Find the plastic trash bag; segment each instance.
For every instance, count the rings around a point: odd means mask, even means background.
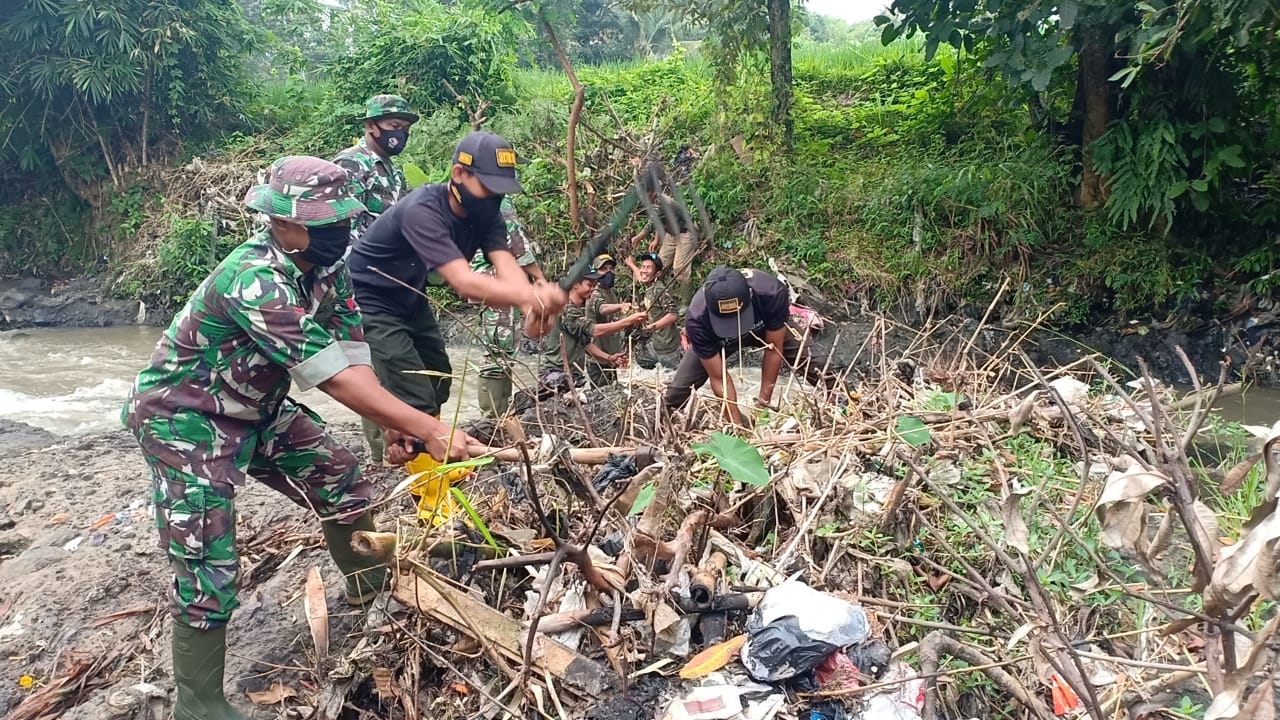
[[[778,682],[812,670],[828,656],[840,649],[866,640],[871,631],[863,608],[818,591],[798,581],[787,581],[769,590],[747,623],[748,638],[741,653],[741,659],[751,677],[761,682]]]

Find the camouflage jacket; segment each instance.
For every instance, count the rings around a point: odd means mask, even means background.
[[[122,421],[138,435],[195,446],[197,453],[218,453],[215,443],[252,435],[261,424],[272,419],[294,383],[303,390],[317,386],[353,364],[371,364],[345,260],[304,274],[264,231],[234,249],[197,288],[160,339],[147,366],[139,373],[122,413]]]
[[[587,346],[592,343],[595,324],[588,315],[586,307],[569,303],[557,318],[551,331],[544,339],[541,370],[563,370],[563,361],[561,355],[562,344],[571,369],[581,372],[584,367]]]
[[[678,318],[677,322],[654,332],[652,339],[653,346],[656,351],[666,353],[675,352],[681,350],[680,326],[684,318],[685,308],[681,307],[679,300],[679,288],[674,284],[661,280],[657,280],[646,288],[640,306],[647,313],[650,324],[670,313],[675,313]]]
[[[536,252],[533,243],[524,232],[517,216],[511,199],[508,195],[503,200],[501,207],[502,216],[506,224],[508,240],[508,247],[520,267],[526,267],[537,262]],[[475,271],[494,275],[494,268],[482,251],[475,254],[471,263],[471,268]]]
[[[356,219],[355,228],[356,236],[362,235],[378,216],[387,210],[407,192],[406,182],[403,172],[388,159],[381,156],[370,146],[366,138],[362,137],[356,144],[343,150],[332,161],[347,171],[351,178],[351,195],[361,201],[368,209]]]
[[[619,302],[613,289],[597,286],[587,302],[587,314],[589,319],[596,324],[611,322],[615,318],[605,315],[602,311],[602,306]],[[614,354],[623,350],[623,333],[619,332],[595,338],[596,344],[607,353]],[[595,363],[594,358],[589,359]]]

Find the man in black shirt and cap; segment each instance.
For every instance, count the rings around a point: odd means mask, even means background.
[[[419,186],[382,214],[354,244],[349,263],[356,299],[363,313],[363,324],[376,375],[393,394],[417,409],[437,417],[449,396],[452,368],[436,318],[421,291],[429,283],[449,285],[463,297],[498,308],[519,307],[524,313],[527,337],[542,338],[568,299],[558,285],[545,282],[531,283],[509,250],[507,227],[500,210],[504,195],[523,192],[516,169],[521,160],[506,139],[490,132],[478,131],[469,134],[458,143],[448,182]],[[475,272],[470,261],[479,249],[494,267],[494,274]],[[381,439],[377,427],[366,424],[365,433],[375,457],[380,456]]]
[[[728,360],[744,347],[764,347],[760,388],[756,400],[759,405],[770,405],[783,360],[795,370],[803,373],[810,382],[830,388],[839,384],[839,378],[824,371],[823,364],[815,361],[797,336],[799,332],[788,325],[790,310],[789,288],[772,274],[758,270],[740,270],[722,265],[712,270],[689,304],[685,324],[685,331],[690,347],[685,353],[664,396],[664,406],[674,410],[685,404],[693,392],[709,380],[714,394],[724,402],[726,417],[736,424],[744,424],[735,386],[728,370]]]

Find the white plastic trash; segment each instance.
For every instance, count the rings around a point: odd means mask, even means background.
[[[748,637],[741,654],[741,660],[751,677],[762,682],[775,682],[796,676],[814,668],[832,653],[844,647],[862,642],[869,637],[870,628],[863,608],[814,589],[799,581],[789,580],[767,591],[747,624]]]

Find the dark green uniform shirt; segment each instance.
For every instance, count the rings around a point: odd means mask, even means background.
[[[588,315],[587,307],[569,303],[556,320],[552,329],[543,342],[541,370],[563,370],[562,346],[572,371],[581,372],[585,370],[586,347],[592,342],[595,324]]]

